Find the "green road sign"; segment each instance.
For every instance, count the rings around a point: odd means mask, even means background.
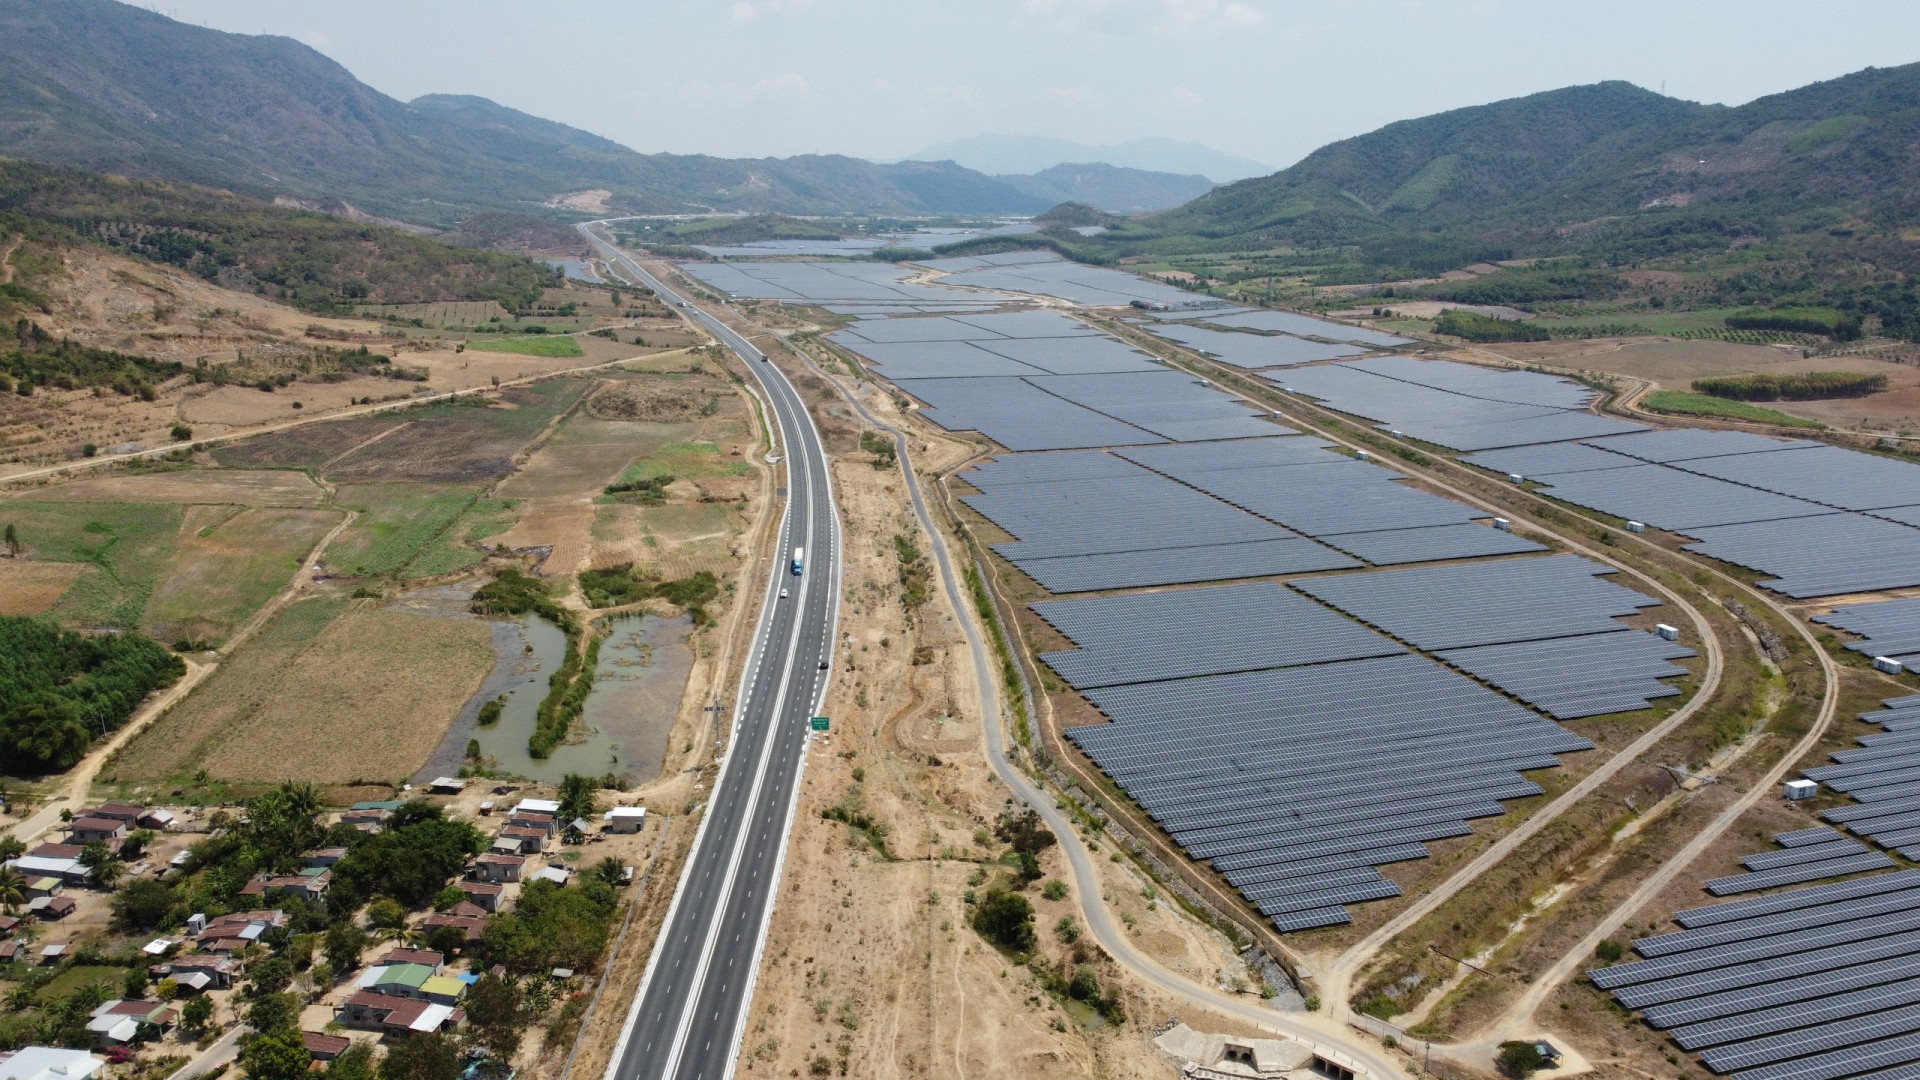
[[[825,716],[813,716],[810,723],[811,730],[824,732],[829,730],[829,718]]]

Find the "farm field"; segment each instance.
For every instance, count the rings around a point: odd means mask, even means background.
[[[340,505],[361,513],[328,551],[325,560],[329,572],[358,576],[388,574],[403,570],[423,548],[435,541],[479,497],[476,488],[441,485],[392,483],[342,486],[335,497]]]
[[[487,625],[477,620],[441,618],[384,610],[374,601],[315,598],[291,605],[193,694],[128,745],[102,772],[108,782],[184,780],[204,771],[211,781],[254,782],[301,779],[325,785],[397,783],[420,767],[494,660]]]
[[[157,583],[172,565],[183,516],[181,506],[161,503],[66,503],[48,499],[56,490],[35,492],[41,499],[0,502],[0,523],[14,525],[23,546],[23,556],[36,562],[68,564],[82,567],[72,584],[46,612],[67,626],[138,628]]]
[[[451,483],[488,481],[505,475],[512,468],[516,453],[543,431],[553,419],[573,407],[591,385],[586,379],[555,379],[503,391],[495,403],[470,398],[435,404],[404,414],[407,423],[372,442],[320,463],[326,477],[346,484],[391,481]]]
[[[0,559],[0,615],[39,615],[50,609],[87,568],[83,564]]]
[[[187,509],[174,565],[158,584],[147,608],[144,629],[164,643],[189,642],[210,646],[219,644],[274,596],[298,570],[306,556],[340,519],[339,511],[318,509],[254,508],[236,509],[222,506],[192,506]]]
[[[321,502],[325,493],[303,473],[281,470],[204,469],[182,468],[161,471],[117,474],[73,481],[54,488],[60,502],[190,503],[313,508]]]
[[[479,338],[468,341],[467,348],[474,351],[508,353],[545,357],[578,357],[586,354],[573,336],[562,334],[552,334],[495,339]]]

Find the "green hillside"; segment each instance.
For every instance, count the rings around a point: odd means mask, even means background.
[[[405,104],[381,94],[320,53],[290,38],[229,34],[190,25],[112,0],[0,0],[0,156],[127,175],[222,187],[265,198],[288,196],[331,208],[341,200],[366,213],[433,225],[451,225],[474,210],[525,210],[572,191],[605,189],[617,208],[638,212],[715,208],[796,213],[887,212],[1019,213],[1044,211],[1052,202],[951,163],[876,164],[839,155],[753,160],[637,153],[611,141],[475,97],[430,95]]]
[[[1609,315],[1613,324],[1630,325],[1635,309],[1819,305],[1879,319],[1882,332],[1920,335],[1920,305],[1911,283],[1920,272],[1920,155],[1920,65],[1867,70],[1730,108],[1678,101],[1620,82],[1573,87],[1402,122],[1324,147],[1283,172],[1221,187],[1179,208],[1122,223],[1097,238],[1062,238],[1072,252],[1099,262],[1128,256],[1164,259],[1235,291],[1255,281],[1262,296],[1305,287],[1420,279],[1487,262],[1523,263],[1465,280],[1401,287],[1400,295]]]
[[[312,311],[343,312],[365,303],[399,304],[462,300],[495,300],[512,310],[529,306],[557,277],[548,267],[523,257],[457,247],[391,228],[276,206],[237,194],[192,186],[130,180],[0,159],[0,238],[22,237],[27,245],[10,260],[18,274],[11,290],[0,290],[0,317],[36,307],[41,301],[33,289],[39,276],[58,273],[58,249],[75,244],[99,245],[141,258],[173,265],[225,287],[260,294]]]

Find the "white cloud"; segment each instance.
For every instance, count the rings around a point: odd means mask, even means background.
[[[762,13],[771,14],[778,14],[803,9],[811,6],[813,0],[759,0],[755,3],[748,0],[739,0],[729,8],[730,21],[735,25],[746,25],[756,22]]]
[[[735,25],[746,25],[754,22],[757,18],[758,13],[752,4],[742,0],[732,5],[730,13],[731,22]]]

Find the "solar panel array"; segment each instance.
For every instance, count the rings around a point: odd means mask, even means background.
[[[1847,643],[1847,648],[1871,657],[1889,657],[1906,662],[1920,663],[1920,596],[1873,603],[1844,605],[1813,620],[1861,636],[1866,640]]]
[[[931,407],[922,415],[948,430],[975,430],[1010,450],[1041,450],[1159,443],[1163,437],[1066,400],[1018,377],[986,377],[974,378],[897,379],[896,385]]]
[[[1285,335],[1267,335],[1227,331],[1175,322],[1162,324],[1147,324],[1144,328],[1155,335],[1207,354],[1226,364],[1250,370],[1291,366],[1361,354],[1367,350],[1358,346],[1317,342]]]
[[[1349,922],[1346,903],[1399,895],[1376,867],[1428,855],[1424,842],[1469,834],[1468,820],[1502,813],[1500,801],[1541,792],[1518,772],[1557,765],[1556,754],[1591,748],[1586,741],[1425,658],[1403,655],[1088,689],[1085,694],[1114,722],[1068,729],[1067,735],[1197,859],[1206,860],[1283,931]]]
[[[1546,399],[1571,400],[1575,392],[1563,381],[1519,371],[1466,375],[1442,373],[1422,375],[1428,382],[1464,381],[1477,391],[1475,395],[1408,380],[1404,366],[1395,366],[1393,376],[1355,366],[1374,362],[1363,360],[1296,368],[1260,376],[1284,389],[1317,398],[1333,409],[1374,420],[1381,426],[1435,444],[1466,451],[1555,442],[1644,430],[1642,426],[1595,414],[1578,407],[1539,403]],[[1480,372],[1466,365],[1406,360],[1423,368],[1459,368]],[[1563,384],[1551,390],[1534,379]]]
[[[1218,326],[1323,338],[1328,340],[1354,342],[1378,348],[1394,348],[1414,343],[1411,339],[1286,311],[1260,310],[1235,313],[1203,315],[1204,320]],[[1162,319],[1170,316],[1158,314]]]
[[[1623,629],[1611,632],[1446,650],[1438,653],[1448,663],[1562,720],[1645,709],[1654,699],[1678,694],[1680,690],[1661,680],[1687,674],[1687,670],[1670,661],[1695,655],[1693,650],[1642,631]]]
[[[1593,970],[1588,977],[1627,1008],[1641,1010],[1649,1024],[1670,1034],[1681,1049],[1699,1053],[1703,1066],[1741,1080],[1835,1080],[1864,1076],[1887,1079],[1920,1073],[1920,892],[1920,872],[1904,871],[1797,889],[1679,912],[1674,917],[1683,929],[1634,941],[1638,960]],[[1824,828],[1776,835],[1783,848],[1747,857],[1748,879],[1768,878],[1771,887],[1874,868],[1859,864],[1864,857],[1891,866],[1883,856],[1846,851],[1859,846]]]
[[[805,301],[951,301],[961,295],[952,289],[908,282],[919,272],[912,267],[872,262],[792,262],[682,263],[678,269],[715,289],[737,297]],[[1012,300],[1011,295],[976,293],[975,299]]]
[[[1855,802],[1825,810],[1822,818],[1910,859],[1920,857],[1920,695],[1883,700],[1881,709],[1859,715],[1864,722],[1881,726],[1884,731],[1859,738],[1858,748],[1831,753],[1833,764],[1803,770],[1803,776],[1850,795]]]
[[[1767,587],[1797,599],[1920,584],[1920,466],[1803,440],[1777,440],[1747,433],[1690,429],[1642,433],[1481,452],[1465,460],[1497,472],[1539,480],[1545,494],[1570,503],[1696,537],[1687,549],[1770,575]]]
[[[1075,650],[1044,653],[1040,658],[1079,689],[1394,655],[1405,651],[1401,646],[1273,582],[1044,602],[1031,605],[1033,611],[1080,646]],[[1218,632],[1221,625],[1240,628],[1230,635]]]
[[[1192,295],[1135,274],[1070,262],[1048,251],[1023,251],[984,256],[947,258],[923,261],[920,265],[948,274],[952,284],[1049,296],[1086,306],[1099,307],[1125,306],[1137,301],[1180,306],[1192,301]]]
[[[1660,602],[1634,590],[1601,579],[1614,569],[1576,555],[1407,568],[1295,581],[1294,586],[1419,649],[1438,650],[1611,632],[1622,629],[1616,619]]]
[[[1772,576],[1761,584],[1796,599],[1901,587],[1920,584],[1920,529],[1860,514],[1836,513],[1825,516],[1694,530],[1699,540],[1686,548]]]
[[[996,551],[1053,593],[1150,586],[1350,568],[1360,565],[1351,558],[1115,456],[1098,452],[1001,456],[986,463],[964,477],[984,493],[962,499],[1019,540],[994,546]]]

